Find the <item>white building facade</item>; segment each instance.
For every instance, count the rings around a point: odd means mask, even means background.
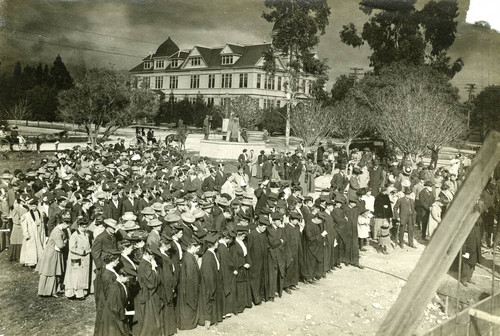
[[[284,58],[276,57],[277,70],[274,76],[267,75],[263,69],[264,59],[263,53],[270,49],[270,44],[247,45],[227,44],[223,47],[212,48],[196,46],[189,50],[182,50],[169,38],[160,45],[155,54],[147,56],[140,64],[129,71],[136,79],[136,86],[145,86],[156,91],[167,99],[172,94],[176,101],[187,99],[194,103],[197,96],[201,94],[208,105],[224,105],[229,99],[242,95],[246,95],[257,99],[261,108],[286,106],[287,100],[287,78],[285,74],[286,65]],[[297,99],[309,98],[315,76],[302,76],[299,81],[300,90],[296,95]]]

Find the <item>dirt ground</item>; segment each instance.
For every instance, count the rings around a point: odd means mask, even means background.
[[[365,266],[364,270],[351,267],[345,267],[330,274],[325,278],[312,285],[300,285],[298,291],[293,291],[291,295],[284,293],[281,299],[248,309],[244,313],[232,317],[206,331],[202,326],[190,331],[180,331],[179,335],[374,335],[387,312],[396,299],[426,245],[417,244],[417,249],[395,247],[388,256],[377,252],[374,246],[369,246],[367,252],[361,252],[360,263]],[[37,296],[38,275],[34,270],[9,263],[8,258],[8,251],[2,251],[0,257],[0,335],[66,335],[83,336],[92,335],[95,316],[94,299],[91,295],[84,301],[71,301],[64,298],[41,298]],[[491,268],[491,250],[484,250],[484,266],[477,267],[473,277],[474,284],[466,288],[461,285],[457,288],[456,274],[451,272],[439,280],[441,284],[436,297],[428,306],[416,333],[422,333],[445,320],[445,302],[448,295],[448,315],[454,314],[457,306],[456,299],[458,295],[461,309],[478,301],[491,293],[491,273],[485,268]],[[21,154],[10,155],[9,160],[0,160],[0,172],[7,169],[13,170],[18,167],[26,168],[30,165],[35,164],[50,153],[29,155]],[[318,180],[318,189],[328,180],[328,176]],[[495,286],[500,287],[497,279]]]

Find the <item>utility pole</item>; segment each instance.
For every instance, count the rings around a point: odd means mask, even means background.
[[[471,83],[467,83],[469,84],[466,84],[466,90],[467,90],[469,94],[468,98],[469,104],[472,100],[474,91],[475,91],[476,84]],[[470,128],[470,108],[470,106],[468,110],[467,123],[467,130],[471,129]]]
[[[354,68],[350,68],[351,71],[350,76],[355,77],[356,82],[357,81],[359,76],[361,76],[362,75],[361,70],[362,72],[363,68],[359,68],[355,67]]]

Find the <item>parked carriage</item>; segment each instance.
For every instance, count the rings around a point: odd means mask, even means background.
[[[32,152],[36,150],[39,151],[42,143],[57,142],[68,137],[68,133],[65,129],[65,131],[58,132],[53,134],[42,134],[25,136],[19,135],[15,137],[8,135],[0,139],[0,151],[23,151]]]

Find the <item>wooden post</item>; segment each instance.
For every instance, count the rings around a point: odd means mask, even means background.
[[[448,270],[460,249],[463,245],[473,226],[479,217],[479,212],[472,211],[500,158],[500,132],[491,132],[490,133],[469,169],[466,178],[443,219],[422,255],[395,303],[391,308],[386,316],[377,333],[378,336],[394,335],[401,336],[411,335],[419,321],[428,303],[432,298],[439,286],[441,278]]]
[[[498,316],[492,315],[483,311],[472,308],[470,308],[469,311],[469,315],[473,317],[478,318],[497,325],[500,325],[500,317]]]

